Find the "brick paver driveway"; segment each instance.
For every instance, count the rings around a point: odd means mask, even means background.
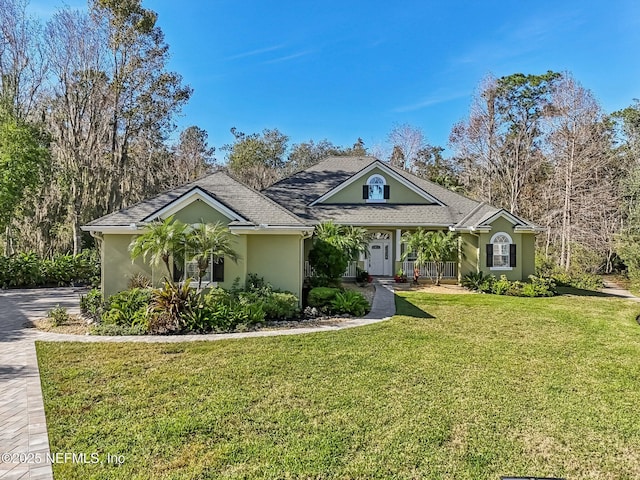
[[[45,316],[48,310],[58,305],[68,307],[70,312],[78,309],[79,297],[85,290],[70,288],[18,290],[0,290],[0,479],[52,479],[51,464],[46,460],[49,449],[46,424],[34,341],[38,335],[33,329],[25,328],[25,324],[31,319]]]

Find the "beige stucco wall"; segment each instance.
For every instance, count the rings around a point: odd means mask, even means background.
[[[262,277],[268,282],[280,289],[292,292],[301,297],[302,282],[301,261],[303,253],[302,237],[297,234],[283,235],[257,234],[247,236],[247,249],[249,253],[247,260],[247,273],[254,273]]]
[[[523,279],[528,279],[529,275],[535,275],[535,234],[521,234],[522,246],[521,248],[522,252],[522,271]]]
[[[529,275],[535,273],[535,235],[531,233],[515,233],[512,223],[502,217],[498,217],[491,225],[491,232],[484,232],[479,234],[480,265],[480,269],[487,274],[492,274],[498,277],[505,275],[510,281],[521,280],[527,280]],[[516,267],[506,270],[491,268],[486,267],[486,244],[491,243],[491,237],[499,232],[504,232],[508,234],[516,245]]]
[[[141,257],[132,262],[128,248],[130,243],[135,235],[111,234],[104,234],[102,242],[102,272],[101,285],[103,294],[105,298],[119,291],[127,289],[129,279],[137,273],[141,273],[149,278],[152,278],[152,272],[150,267],[144,263]]]
[[[430,204],[427,200],[411,190],[397,180],[375,167],[372,171],[366,174],[360,179],[333,195],[322,203],[328,204],[359,203],[367,203],[362,197],[362,186],[365,185],[367,180],[371,175],[378,174],[385,178],[386,183],[390,188],[390,197],[386,203],[411,204]]]
[[[219,222],[226,225],[230,222],[230,219],[201,200],[197,199],[174,214],[174,219],[187,224],[201,223],[202,219],[203,219],[205,223],[215,223]]]
[[[466,275],[470,273],[476,273],[478,270],[478,236],[470,233],[464,233],[460,234],[458,273],[458,279],[461,280]]]

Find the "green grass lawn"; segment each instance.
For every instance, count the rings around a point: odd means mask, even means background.
[[[560,476],[569,479],[640,479],[640,326],[635,320],[640,304],[618,299],[586,296],[533,299],[477,295],[438,295],[406,292],[397,297],[398,315],[384,323],[338,332],[205,343],[157,344],[112,344],[41,343],[37,345],[52,451],[125,455],[123,465],[61,463],[54,465],[55,479],[110,479],[291,478],[344,479],[397,478],[471,480],[498,479],[500,475]]]

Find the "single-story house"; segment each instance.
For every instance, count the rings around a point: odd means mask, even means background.
[[[540,227],[505,210],[469,198],[371,157],[332,157],[282,180],[260,192],[251,189],[222,171],[216,172],[190,183],[95,220],[82,228],[101,240],[102,270],[102,292],[107,296],[124,289],[133,275],[140,272],[159,284],[164,276],[164,267],[152,268],[139,258],[132,262],[128,248],[131,241],[144,230],[148,223],[171,216],[187,224],[223,222],[234,236],[235,248],[241,259],[212,264],[206,280],[215,285],[229,288],[237,277],[242,283],[250,272],[256,274],[277,287],[301,295],[305,278],[312,274],[307,261],[315,225],[331,219],[334,223],[364,227],[370,232],[369,256],[350,265],[344,276],[355,276],[356,265],[375,276],[392,276],[399,270],[413,272],[412,256],[402,259],[404,249],[402,234],[420,227],[431,230],[453,231],[459,233],[458,259],[446,265],[445,277],[459,280],[470,272],[504,275],[511,280],[526,280],[534,271],[535,236]],[[176,270],[190,272],[190,265],[176,266]],[[422,272],[425,277],[432,266],[426,265]]]

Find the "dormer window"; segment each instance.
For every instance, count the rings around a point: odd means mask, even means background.
[[[387,185],[384,177],[378,174],[374,174],[369,177],[366,184],[363,187],[363,198],[369,203],[384,203],[389,198],[390,190],[389,185]]]

